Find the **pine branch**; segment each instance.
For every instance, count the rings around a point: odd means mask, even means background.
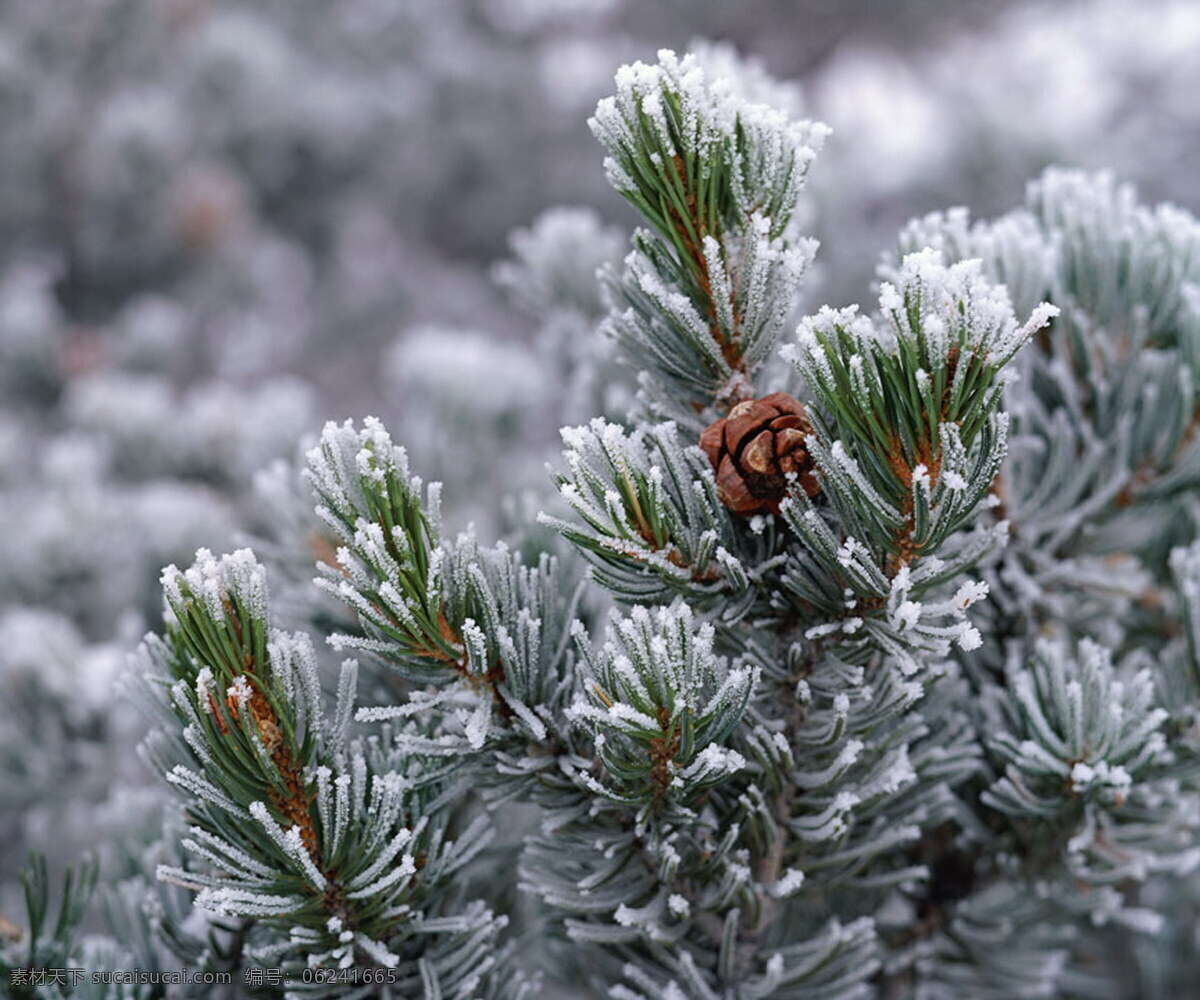
[[[768,354],[792,307],[799,281],[815,250],[813,241],[795,241],[788,230],[807,170],[825,136],[825,126],[790,122],[780,111],[746,100],[709,78],[695,55],[680,59],[663,49],[655,66],[635,63],[618,71],[616,96],[601,101],[589,125],[610,154],[605,161],[609,181],[644,217],[654,232],[638,232],[623,275],[607,279],[613,307],[607,326],[634,363],[659,383],[667,399],[700,411],[714,404],[726,408],[751,395],[747,385]]]
[[[439,546],[440,486],[432,484],[422,502],[420,480],[410,475],[404,450],[393,446],[387,432],[378,421],[368,418],[361,434],[349,422],[341,428],[328,423],[319,446],[308,454],[308,475],[319,502],[317,512],[340,542],[336,567],[322,566],[321,586],[348,605],[377,637],[371,646],[349,638],[343,644],[387,654],[391,663],[417,680],[445,680],[449,675],[468,672],[462,637],[447,619],[444,604],[445,553]]]
[[[712,657],[713,628],[696,628],[686,605],[660,610],[654,618],[641,606],[614,626],[598,659],[584,641],[579,644],[586,672],[582,682],[589,695],[568,709],[569,718],[593,725],[596,751],[607,778],[587,783],[598,794],[626,806],[637,806],[636,824],[643,825],[655,817],[664,822],[679,822],[678,809],[687,816],[687,803],[746,765],[740,754],[722,747],[746,708],[758,677],[751,669],[727,669]]]
[[[932,552],[971,517],[996,476],[1006,448],[1006,421],[998,412],[1003,370],[1028,338],[1057,312],[1045,303],[1019,328],[1003,289],[984,282],[978,265],[962,264],[944,268],[936,252],[906,257],[897,286],[883,285],[879,307],[889,326],[881,329],[854,309],[823,312],[801,324],[798,345],[788,345],[783,353],[803,374],[830,421],[828,430],[820,421],[813,447],[827,490],[845,525],[859,529],[853,537],[887,558],[883,570],[889,578],[924,552]]]
[[[66,996],[67,990],[35,983],[31,974],[48,969],[66,969],[79,960],[79,945],[76,939],[96,886],[99,867],[95,859],[85,858],[78,869],[67,867],[58,896],[57,916],[51,918],[51,889],[45,857],[36,853],[31,855],[27,866],[20,874],[26,911],[27,931],[5,920],[0,928],[0,973],[15,998],[54,996]]]
[[[315,657],[307,637],[271,631],[268,624],[265,573],[247,549],[218,560],[202,549],[188,572],[169,567],[162,575],[167,602],[166,639],[149,639],[142,657],[162,675],[176,728],[146,750],[186,799],[189,824],[183,844],[190,861],[183,866],[160,866],[159,878],[200,892],[196,905],[216,913],[252,919],[279,936],[255,954],[267,964],[325,963],[342,968],[376,966],[396,971],[398,984],[442,981],[447,991],[474,989],[493,963],[482,959],[504,921],[478,906],[444,918],[433,916],[451,879],[487,841],[487,824],[475,823],[453,843],[444,838],[445,811],[437,809],[438,773],[419,758],[399,753],[393,744],[350,741],[348,729],[353,712],[356,664],[344,663],[332,721],[325,717]],[[476,959],[464,968],[440,949],[449,941]]]
[[[618,426],[596,419],[589,426],[562,430],[570,476],[557,476],[560,494],[582,524],[542,515],[540,521],[555,528],[592,562],[596,579],[623,601],[664,601],[681,594],[699,606],[712,606],[724,601],[727,615],[735,614],[733,608],[747,606],[737,598],[748,593],[749,580],[745,566],[724,546],[733,544],[730,517],[718,498],[709,462],[695,449],[683,449],[673,424],[646,427],[627,434]]]
[[[438,537],[437,484],[429,487],[426,505],[420,500],[421,482],[409,474],[404,450],[393,446],[383,425],[369,418],[360,432],[351,425],[327,425],[319,447],[309,454],[309,475],[322,506],[317,510],[344,543],[338,553],[338,569],[323,566],[320,584],[357,614],[363,635],[338,634],[331,640],[337,647],[361,650],[384,660],[411,680],[445,688],[442,700],[455,697],[455,684],[474,693],[475,705],[463,728],[465,748],[480,750],[488,738],[494,707],[503,732],[520,733],[523,742],[544,743],[571,682],[565,633],[575,598],[559,592],[557,562],[549,557],[528,568],[503,545],[483,551],[469,534],[450,544]],[[434,708],[438,702],[418,699],[405,706],[368,711],[359,718],[401,717]],[[418,744],[423,752],[451,752],[456,744],[452,740]]]
[[[1023,572],[1038,582],[1069,558],[1076,587],[1069,606],[1054,595],[1062,583],[1037,584],[1046,617],[1103,618],[1125,594],[1145,594],[1150,585],[1137,565],[1128,561],[1122,587],[1102,560],[1117,554],[1145,559],[1160,583],[1166,582],[1166,557],[1171,546],[1188,540],[1178,532],[1178,503],[1200,480],[1200,457],[1195,436],[1200,313],[1190,290],[1200,275],[1200,227],[1193,218],[1166,205],[1153,210],[1138,204],[1132,189],[1104,176],[1052,170],[1030,186],[1026,207],[992,222],[971,222],[965,211],[936,214],[914,222],[900,235],[903,249],[923,244],[941,248],[952,259],[979,258],[988,277],[1005,281],[1019,306],[1026,308],[1039,297],[1048,297],[1062,312],[1018,362],[1022,378],[1007,391],[1018,443],[1004,473],[1004,502],[1017,542],[1007,563],[1024,562]]]

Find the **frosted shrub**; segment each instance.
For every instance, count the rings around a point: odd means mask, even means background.
[[[599,327],[638,376],[630,408],[566,427],[547,510],[511,538],[488,544],[473,529],[451,535],[441,518],[442,489],[377,418],[330,422],[303,455],[310,516],[281,466],[258,481],[280,516],[271,543],[163,570],[164,626],[144,641],[127,687],[156,720],[141,752],[183,806],[141,865],[142,876],[109,896],[117,935],[141,940],[137,961],[244,973],[263,966],[289,974],[288,996],[522,998],[557,989],[625,1000],[1185,996],[1198,890],[1200,627],[1195,452],[1200,225],[1176,208],[1147,209],[1109,177],[1052,171],[1030,186],[1026,208],[988,223],[955,211],[913,222],[883,262],[876,303],[793,314],[817,245],[803,234],[799,198],[827,130],[771,103],[787,96],[753,68],[732,73],[728,55],[660,53],[656,63],[624,66],[591,120],[611,184],[644,219],[619,267],[609,234],[586,215],[547,216],[517,238],[501,279],[547,323],[545,371],[607,364],[561,338]],[[441,449],[450,480],[530,398],[550,399],[533,359],[464,333],[435,341],[425,332],[395,346],[390,375],[413,402],[448,396]],[[42,953],[118,965],[116,943],[71,943],[91,871],[62,900],[66,919],[33,943]],[[334,607],[296,599],[296,567],[308,560]],[[565,251],[573,246],[603,283],[597,298]],[[529,21],[540,7],[494,4],[492,16]],[[45,910],[44,872],[29,875],[32,915]],[[30,944],[10,944],[4,962],[30,962]]]

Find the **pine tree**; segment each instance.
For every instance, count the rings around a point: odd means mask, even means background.
[[[1200,546],[1197,538],[1200,223],[1175,208],[1146,209],[1108,177],[1050,171],[1031,186],[1026,208],[982,224],[955,210],[913,222],[881,267],[876,309],[826,307],[795,322],[801,283],[818,247],[799,233],[798,199],[827,131],[763,103],[765,82],[714,75],[703,58],[660,52],[657,64],[624,66],[589,124],[605,150],[608,181],[643,217],[621,268],[603,268],[603,334],[639,375],[631,410],[564,429],[555,505],[517,538],[492,544],[442,531],[439,485],[423,483],[379,420],[328,424],[303,464],[316,519],[292,518],[294,550],[321,551],[317,587],[342,609],[311,611],[339,665],[274,611],[266,566],[248,548],[163,571],[164,628],[144,642],[129,689],[157,719],[143,752],[183,803],[156,849],[158,886],[131,882],[107,896],[114,921],[159,943],[90,948],[93,962],[162,962],[163,949],[199,969],[284,969],[290,995],[521,998],[564,982],[618,1000],[1185,996],[1200,890]],[[505,277],[548,313],[560,260],[530,252]],[[69,958],[83,894],[68,886],[51,948]],[[47,908],[44,871],[30,878],[30,922],[40,927]]]

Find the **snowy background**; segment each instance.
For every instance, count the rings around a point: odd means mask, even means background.
[[[41,0],[0,7],[0,524],[0,914],[20,920],[14,877],[30,846],[48,851],[57,866],[87,847],[100,850],[111,877],[135,868],[139,844],[156,830],[163,796],[131,751],[146,727],[119,678],[140,635],[158,621],[160,567],[249,537],[296,571],[271,586],[302,615],[312,613],[300,588],[318,551],[296,551],[307,521],[288,463],[325,420],[378,414],[410,449],[416,469],[445,481],[449,528],[475,520],[487,536],[536,512],[559,425],[622,409],[629,383],[591,331],[601,310],[594,270],[621,257],[633,217],[604,183],[600,150],[584,123],[621,62],[705,43],[713,60],[750,56],[775,79],[770,100],[830,124],[835,133],[812,171],[806,217],[822,244],[806,307],[866,299],[876,260],[909,216],[959,203],[986,217],[1020,202],[1025,181],[1049,163],[1107,168],[1139,185],[1143,198],[1200,210],[1200,11],[1193,0],[1100,0],[1032,3],[932,0],[360,0]]]

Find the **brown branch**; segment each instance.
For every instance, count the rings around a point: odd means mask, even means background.
[[[741,327],[742,317],[734,310],[734,340],[727,340],[722,334],[717,322],[717,313],[711,277],[702,244],[703,238],[710,234],[707,225],[698,215],[695,192],[687,185],[685,168],[681,157],[677,155],[671,159],[676,173],[685,188],[685,200],[690,218],[685,221],[672,206],[670,211],[676,232],[697,275],[701,291],[706,299],[704,313],[713,339],[718,345],[727,364],[736,372],[745,373],[745,363],[737,347],[736,336]],[[693,231],[700,237],[699,245],[692,235]]]
[[[461,678],[465,679],[474,690],[485,689],[489,692],[503,720],[508,721],[512,719],[514,713],[500,694],[499,685],[505,682],[506,676],[502,663],[497,660],[489,663],[487,670],[481,675],[469,672],[466,654],[460,659],[454,659],[440,650],[433,650],[428,653],[430,658],[451,664]],[[455,632],[446,619],[443,611],[439,608],[438,619],[440,637],[452,645],[463,648],[462,636]]]
[[[1113,504],[1119,508],[1126,508],[1136,503],[1142,490],[1153,482],[1156,474],[1160,471],[1150,460],[1144,460],[1135,467],[1126,483],[1113,499]],[[1176,466],[1184,451],[1195,439],[1200,429],[1200,410],[1196,410],[1192,415],[1173,451],[1169,463],[1169,467]]]
[[[670,716],[666,707],[659,707],[657,717],[664,735],[649,739],[648,748],[649,756],[652,763],[650,775],[655,801],[661,801],[671,782],[670,766],[679,750],[680,739],[678,730],[673,726],[669,728]]]
[[[899,435],[891,434],[888,443],[888,452],[884,460],[901,485],[903,492],[902,511],[905,521],[895,537],[895,554],[888,560],[887,573],[891,577],[921,554],[922,547],[911,538],[914,528],[914,508],[912,489],[914,469],[919,465],[924,466],[932,488],[939,480],[943,455],[940,443],[922,435],[915,443],[915,464],[910,464]],[[959,360],[958,347],[952,347],[947,354],[946,369],[946,385],[939,403],[939,424],[948,418],[951,395],[950,390]]]
[[[273,787],[268,790],[267,796],[274,811],[299,829],[302,842],[313,861],[318,862],[318,837],[311,813],[311,806],[314,796],[313,792],[305,788],[302,765],[296,758],[275,712],[265,695],[257,685],[251,684],[251,692],[247,705],[257,733],[274,766],[283,780],[285,791]],[[226,697],[226,707],[235,723],[240,716],[236,695],[231,694]],[[230,731],[218,714],[213,712],[223,735]],[[253,660],[248,657],[246,673],[254,676]]]

